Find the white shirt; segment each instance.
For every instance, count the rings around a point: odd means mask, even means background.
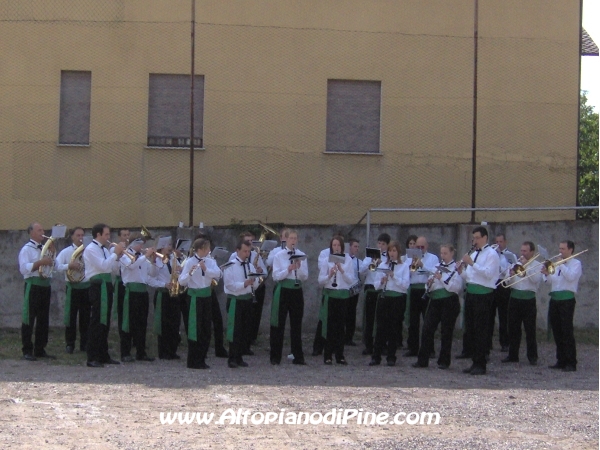
[[[266,277],[267,273],[267,268],[264,262],[262,257],[258,256],[258,266],[262,268],[262,272]],[[254,262],[256,261],[257,255],[256,251],[252,250],[251,251],[249,259],[250,261],[253,265],[254,267]],[[238,253],[234,252],[230,255],[229,261],[233,261],[237,258],[237,254]]]
[[[279,252],[275,257],[273,263],[273,270],[272,274],[275,281],[280,281],[284,279],[290,279],[294,280],[297,275],[297,279],[304,281],[308,279],[308,265],[306,259],[301,261],[300,268],[295,271],[293,270],[288,274],[288,268],[290,264],[290,249],[286,248],[285,250]],[[296,249],[295,252],[296,255],[305,256],[305,253]]]
[[[242,261],[236,256],[234,264],[224,269],[223,278],[224,276],[224,292],[229,295],[239,296],[252,293],[252,287],[257,288],[259,284],[258,277],[254,278],[253,286],[248,286],[244,287],[244,283],[248,278],[247,274],[255,272],[254,266],[250,263],[246,261]]]
[[[498,250],[500,261],[500,269],[499,280],[503,280],[509,276],[510,276],[510,269],[512,265],[509,260],[508,255],[515,259],[513,260],[518,260],[515,254],[511,252],[507,249],[503,250]]]
[[[118,270],[120,265],[117,259],[117,255],[114,253],[111,254],[108,249],[102,246],[94,239],[85,249],[83,253],[83,257],[85,268],[85,277],[84,281],[89,281],[93,276],[104,273],[112,274],[114,270]]]
[[[18,257],[19,267],[21,273],[25,279],[32,277],[39,277],[39,269],[32,272],[32,268],[35,262],[40,259],[42,246],[34,241],[30,239],[22,248],[20,252]]]
[[[367,267],[363,267],[362,260],[356,256],[349,256],[352,260],[352,265],[353,269],[352,272],[354,280],[353,283],[354,284],[360,281],[360,277],[368,270],[368,265]]]
[[[171,282],[171,274],[167,265],[163,263],[161,258],[156,257],[154,265],[150,264],[152,266],[148,272],[148,285],[154,288],[166,288],[166,285]],[[175,266],[174,262],[176,258],[172,254],[170,258],[171,269],[174,270]]]
[[[324,249],[319,253],[318,259],[318,263],[317,264],[319,272],[321,271],[321,267],[326,264],[328,263],[328,259],[330,254],[330,250],[329,247]]]
[[[365,285],[369,284],[374,285],[380,277],[380,274],[377,274],[377,272],[368,270],[369,265],[373,262],[371,257],[367,257],[362,261],[360,271],[367,274],[364,283]],[[381,258],[381,262],[387,262],[388,258],[387,257],[387,252],[381,252],[382,256]]]
[[[215,260],[207,257],[201,258],[194,254],[186,260],[183,266],[182,271],[179,277],[179,284],[194,289],[200,289],[210,287],[213,279],[220,279],[222,273]],[[203,273],[202,268],[197,268],[194,272],[192,276],[188,275],[193,267],[203,260],[207,270]]]
[[[56,270],[61,272],[65,272],[65,281],[70,281],[66,275],[71,258],[75,250],[78,246],[72,243],[71,245],[63,249],[58,255],[55,262]]]
[[[418,268],[417,271],[410,273],[410,284],[422,284],[427,283],[428,278],[430,276],[428,272],[436,272],[436,267],[439,263],[439,258],[435,255],[426,251],[421,260],[423,264],[423,268]],[[406,262],[408,265],[412,264],[412,259],[408,258]]]
[[[498,279],[499,269],[499,256],[497,252],[488,245],[487,245],[482,249],[471,252],[470,255],[474,262],[473,266],[469,265],[463,270],[461,276],[467,283],[471,283],[494,289]]]
[[[580,261],[576,259],[572,259],[556,267],[555,274],[546,276],[552,283],[551,292],[562,291],[570,291],[577,294],[578,282],[582,274],[582,266]]]
[[[542,266],[535,263],[532,263],[533,268],[526,268],[525,280],[517,276],[508,281],[511,283],[521,279],[518,283],[511,287],[514,290],[526,291],[530,291],[537,292],[543,277],[540,271]]]
[[[463,280],[458,274],[455,270],[456,264],[454,260],[447,264],[441,262],[439,266],[447,268],[450,270],[450,273],[442,273],[442,278],[439,280],[432,276],[429,278],[433,278],[433,282],[429,290],[429,292],[441,289],[445,289],[449,292],[458,294],[462,293],[463,289]]]
[[[273,262],[276,255],[283,250],[283,247],[282,249],[280,245],[279,247],[276,247],[270,251],[268,256],[267,257],[266,264],[268,267],[272,267],[273,266]]]
[[[339,270],[331,279],[329,276],[330,269],[334,267],[335,264],[327,261],[321,267],[318,278],[319,285],[329,289],[349,289],[355,282],[353,273],[354,271],[352,263],[353,261],[351,257],[347,254],[345,254],[345,260],[342,266],[344,273],[342,274]],[[332,285],[335,279],[337,285],[335,288]]]
[[[396,263],[394,266],[393,276],[390,274],[385,285],[386,290],[389,290],[401,293],[406,293],[410,284],[410,273],[409,264],[405,263]],[[377,279],[374,285],[376,290],[383,289],[385,283],[382,283],[385,273],[379,270],[375,272]],[[389,269],[391,265],[387,262],[379,264],[378,269]]]
[[[150,263],[143,254],[136,259],[133,263],[130,258],[123,255],[120,260],[122,265],[121,272],[122,280],[124,284],[131,283],[139,283],[148,284],[148,272]]]

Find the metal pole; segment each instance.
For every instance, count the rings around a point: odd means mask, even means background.
[[[370,234],[371,214],[371,210],[367,211],[366,231],[366,245],[369,246],[370,244]]]
[[[190,107],[190,169],[189,192],[189,228],[194,226],[193,220],[194,216],[193,212],[194,192],[194,89],[195,67],[195,0],[192,0],[191,11],[191,84]]]
[[[476,171],[477,167],[476,160],[477,138],[477,81],[478,59],[478,0],[474,0],[474,58],[473,93],[473,130],[472,153],[472,186],[471,207],[476,209]],[[475,223],[475,211],[472,211],[471,216],[471,222]]]

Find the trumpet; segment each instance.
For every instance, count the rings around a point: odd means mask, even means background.
[[[160,258],[163,264],[166,264],[169,260],[169,256],[167,256],[157,252],[154,252],[154,255]]]
[[[373,272],[377,270],[377,268],[381,262],[381,259],[379,258],[373,260],[372,261],[369,265],[368,268],[369,271]]]
[[[419,268],[419,266],[418,265],[421,260],[421,258],[415,258],[411,263],[410,267],[409,268],[410,272],[416,272]]]
[[[131,260],[131,263],[135,262],[137,258],[135,257],[137,256],[133,255],[126,250],[128,249],[125,248],[122,255],[123,257],[123,255],[127,257]],[[115,243],[107,241],[108,246],[109,244],[109,248],[111,247],[115,247],[119,245],[118,243]]]

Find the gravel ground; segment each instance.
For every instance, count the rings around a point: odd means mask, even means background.
[[[454,361],[449,371],[438,370],[434,361],[428,370],[409,367],[415,358],[400,358],[397,367],[367,367],[369,358],[360,355],[362,347],[349,347],[346,352],[349,366],[324,366],[321,357],[307,357],[308,366],[295,366],[287,359],[279,366],[270,366],[267,345],[261,340],[255,349],[256,355],[247,357],[250,368],[228,369],[224,359],[210,358],[211,370],[197,371],[185,369],[185,361],[158,361],[90,369],[83,366],[84,354],[77,351],[71,358],[82,363],[71,365],[10,359],[0,360],[0,448],[44,449],[233,448],[278,449],[295,448],[318,449],[339,447],[377,449],[598,449],[598,348],[593,345],[578,345],[579,366],[576,373],[564,373],[546,368],[553,363],[554,345],[545,342],[540,344],[540,364],[534,367],[525,362],[514,364],[500,364],[505,354],[493,350],[487,376],[471,376],[460,373],[468,361]],[[217,417],[230,408],[266,412],[328,412],[335,408],[361,409],[365,412],[439,412],[441,419],[439,425],[360,425],[351,419],[347,425],[262,425],[180,424],[160,425],[159,412],[213,412]],[[310,348],[311,336],[304,338],[305,350]]]

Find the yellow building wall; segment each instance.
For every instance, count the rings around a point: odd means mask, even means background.
[[[402,1],[293,1],[283,0],[197,1],[196,74],[204,75],[204,149],[195,153],[194,224],[227,225],[234,220],[313,224],[354,223],[371,207],[470,207],[473,104],[473,0]],[[0,28],[3,62],[0,68],[0,173],[0,229],[21,229],[34,219],[47,226],[56,222],[89,226],[101,220],[115,226],[171,226],[188,218],[189,154],[187,150],[146,148],[148,113],[149,73],[190,73],[190,1],[174,1],[8,0],[0,7],[7,20]],[[537,8],[514,2],[480,1],[479,85],[477,206],[569,205],[574,203],[577,125],[579,2],[572,1],[536,2]],[[325,154],[328,78],[382,81],[380,155]],[[90,146],[80,147],[58,146],[61,70],[84,70],[92,72]],[[471,214],[410,214],[380,214],[380,222],[468,222]],[[502,220],[564,219],[572,213],[484,215]],[[558,171],[560,183],[553,185],[548,174]]]

